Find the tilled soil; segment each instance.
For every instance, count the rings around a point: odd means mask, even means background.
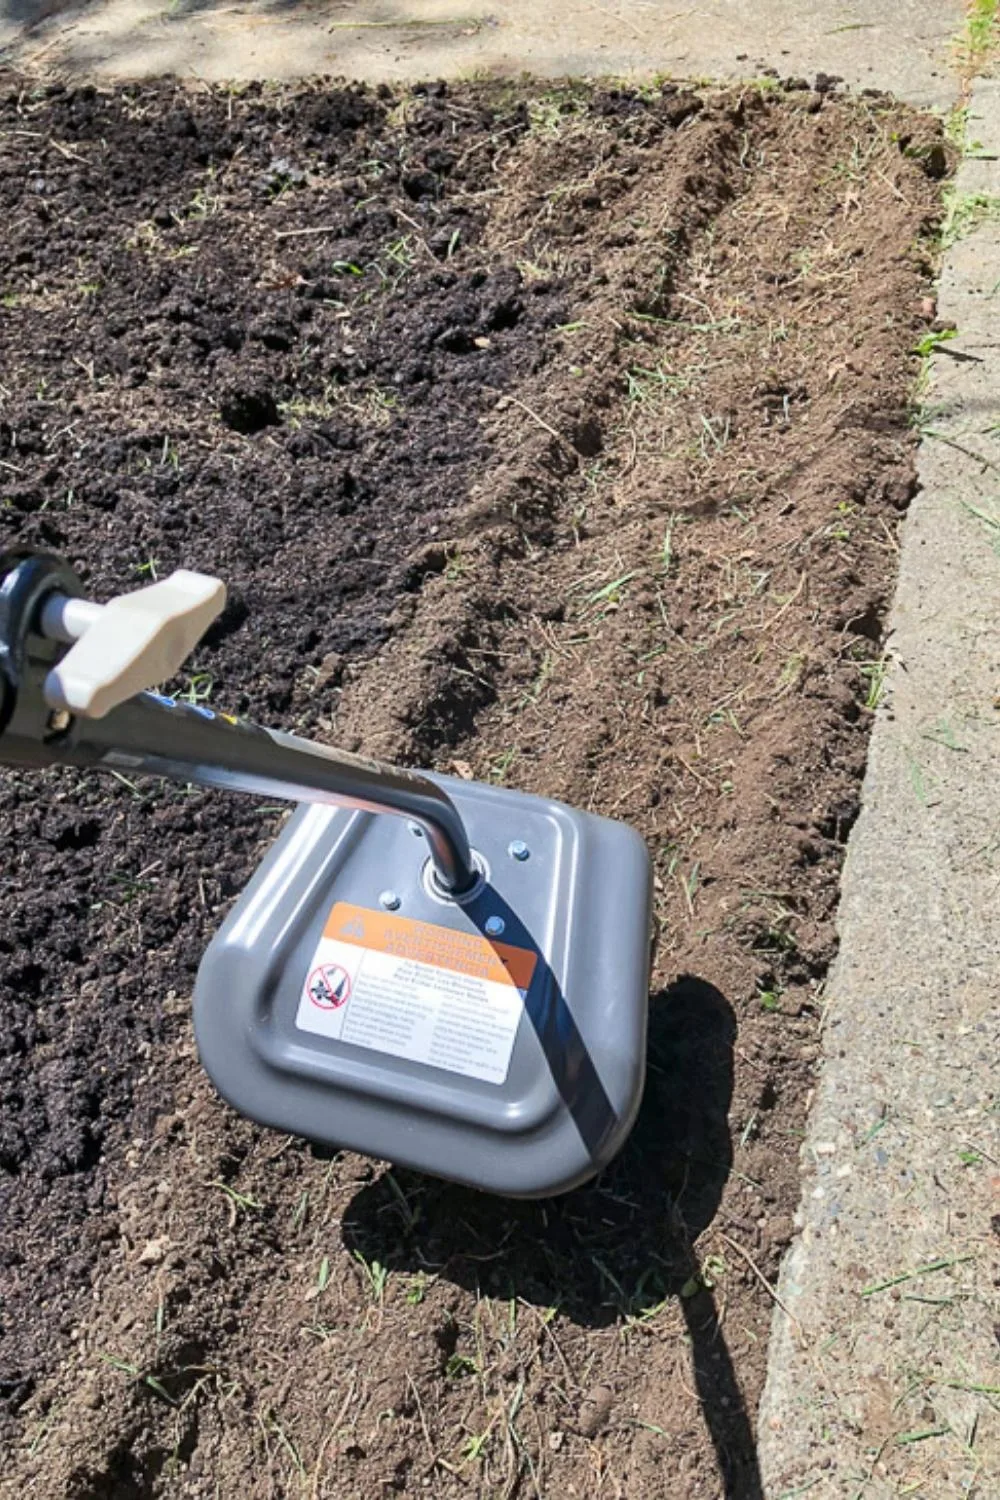
[[[630,821],[647,837],[657,872],[650,1070],[642,1116],[620,1159],[593,1185],[547,1204],[510,1204],[258,1130],[220,1104],[198,1068],[188,1002],[200,953],[279,825],[276,809],[216,794],[116,781],[4,773],[0,1029],[3,1492],[52,1496],[684,1496],[760,1495],[752,1439],[778,1264],[796,1209],[799,1141],[821,1023],[842,851],[856,813],[901,516],[915,483],[906,397],[916,371],[944,151],[934,125],[877,96],[851,101],[806,85],[726,92],[438,85],[401,94],[326,84],[289,90],[71,89],[0,76],[0,479],[5,541],[63,550],[99,598],[188,564],[227,578],[232,601],[178,686],[184,694],[351,747],[544,793]]]

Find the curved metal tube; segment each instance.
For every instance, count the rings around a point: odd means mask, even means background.
[[[422,775],[209,711],[144,693],[130,699],[99,720],[76,719],[60,744],[49,742],[53,760],[156,774],[183,781],[293,800],[341,805],[379,813],[392,813],[416,821],[425,832],[438,879],[445,890],[458,896],[471,888],[477,878],[463,821],[446,792]]]
[[[256,725],[210,709],[143,692],[119,704],[101,718],[70,717],[67,712],[53,714],[45,700],[43,682],[58,648],[52,642],[76,638],[80,612],[97,608],[79,600],[80,583],[65,563],[50,554],[0,553],[0,763],[34,766],[61,764],[118,769],[298,801],[327,803],[404,816],[417,822],[425,832],[437,876],[443,889],[457,896],[471,889],[478,878],[463,822],[448,794],[424,776]]]

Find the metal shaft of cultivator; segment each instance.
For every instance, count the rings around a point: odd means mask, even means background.
[[[291,800],[335,804],[378,813],[391,812],[415,821],[424,831],[439,882],[449,892],[458,895],[470,888],[476,877],[464,824],[448,794],[423,776],[206,710],[143,692],[96,721],[77,720],[65,741],[54,747],[60,761],[77,765],[98,765],[133,774],[149,773],[184,782]]]
[[[457,896],[471,889],[477,878],[463,821],[447,793],[424,776],[250,724],[241,719],[137,689],[172,673],[221,606],[225,590],[204,575],[178,574],[154,588],[97,607],[79,597],[79,581],[63,561],[45,554],[21,553],[0,560],[0,763],[23,766],[69,765],[167,777],[174,780],[291,800],[332,804],[408,817],[424,830],[440,887]]]

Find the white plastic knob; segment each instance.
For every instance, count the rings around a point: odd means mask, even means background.
[[[103,607],[65,598],[52,600],[43,612],[42,630],[54,639],[78,639],[46,677],[43,696],[52,708],[91,718],[100,718],[132,695],[162,683],[177,671],[213,620],[220,614],[226,602],[226,587],[221,581],[193,571],[177,570],[166,579],[147,588],[116,597]]]

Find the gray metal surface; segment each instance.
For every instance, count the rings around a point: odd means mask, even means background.
[[[97,719],[61,715],[66,724],[57,729],[43,692],[43,681],[60,647],[35,633],[26,637],[26,658],[9,723],[4,712],[0,758],[4,763],[34,766],[65,764],[164,776],[175,780],[269,796],[387,812],[416,821],[423,828],[440,882],[449,890],[464,891],[474,882],[465,827],[445,793],[428,777],[253,724],[212,710],[143,691]],[[0,614],[0,647],[4,639]]]
[[[445,899],[429,876],[427,842],[400,819],[312,806],[296,813],[205,955],[196,989],[193,1018],[202,1061],[222,1094],[240,1111],[277,1128],[511,1196],[540,1196],[570,1189],[603,1167],[622,1145],[637,1111],[644,1077],[649,953],[651,872],[643,840],[626,826],[508,790],[432,777],[453,799],[485,875],[476,893],[461,902]],[[472,936],[503,929],[492,942],[537,955],[503,1081],[494,1082],[303,1030],[295,1017],[330,910],[340,901],[385,918],[381,897],[388,887],[399,897],[398,917]],[[512,836],[528,846],[527,859],[510,854]]]
[[[59,644],[37,633],[49,594],[75,596],[77,580],[56,557],[5,555],[0,568],[0,759],[10,764],[118,769],[305,801],[211,946],[202,964],[195,999],[195,1028],[206,1067],[233,1106],[264,1123],[510,1195],[536,1196],[569,1189],[601,1168],[622,1144],[639,1106],[645,1063],[651,871],[644,843],[627,827],[518,793],[405,771],[265,729],[205,708],[142,692],[91,718],[49,707],[42,687]]]

